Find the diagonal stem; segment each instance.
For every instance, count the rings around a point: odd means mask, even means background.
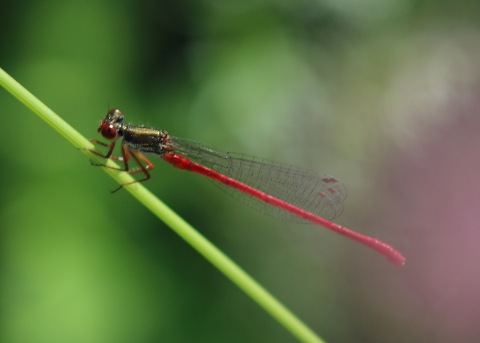
[[[288,330],[302,342],[311,342],[319,343],[323,342],[316,334],[233,261],[197,231],[139,183],[125,187],[134,197],[148,208],[159,218],[215,266],[278,321]],[[9,92],[51,126],[77,148],[84,148],[93,149],[93,145],[85,138],[38,99],[29,92],[2,69],[0,67],[0,84]],[[128,173],[116,171],[110,168],[119,168],[113,161],[107,159],[107,168],[102,169],[121,184],[129,183],[134,180]],[[83,150],[94,163],[102,163],[106,162],[101,157]]]

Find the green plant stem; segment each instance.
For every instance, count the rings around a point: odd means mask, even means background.
[[[186,241],[253,299],[302,342],[314,342],[319,343],[323,342],[317,335],[267,291],[227,256],[144,187],[137,183],[124,188],[128,191]],[[0,84],[19,100],[57,131],[77,148],[94,148],[92,144],[16,81],[0,68]],[[120,183],[127,183],[133,180],[127,172],[120,172],[107,168],[103,168],[109,175]],[[102,158],[83,150],[94,163],[106,163]],[[115,163],[108,159],[107,165],[115,167]]]

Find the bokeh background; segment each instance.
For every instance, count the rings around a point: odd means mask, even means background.
[[[282,222],[257,213],[224,194],[203,177],[178,170],[159,160],[146,186],[243,267],[328,342],[478,342],[480,335],[480,26],[478,1],[374,0],[315,0],[69,1],[1,1],[0,58],[2,67],[86,137],[98,138],[97,125],[109,108],[122,108],[129,122],[168,130],[173,135],[199,140],[222,148],[269,158],[334,175],[345,183],[349,192],[344,213],[336,222],[392,244],[406,256],[406,265],[398,269],[370,250],[319,227]],[[0,91],[1,114],[0,159],[0,341],[10,342],[297,342],[294,337],[125,191],[109,194],[117,185],[99,168],[91,167],[87,158],[5,91]]]

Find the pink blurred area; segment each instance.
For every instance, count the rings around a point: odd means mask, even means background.
[[[416,148],[406,150],[399,147],[391,151],[391,156],[380,178],[386,202],[373,224],[380,232],[381,228],[391,230],[402,238],[397,240],[397,247],[406,257],[406,264],[396,277],[394,284],[373,272],[370,276],[382,285],[377,287],[378,291],[385,292],[385,287],[392,287],[387,308],[395,314],[400,325],[396,328],[397,334],[392,337],[391,332],[384,336],[376,337],[381,341],[396,342],[395,337],[402,337],[401,341],[418,342],[476,342],[480,336],[478,321],[480,317],[480,246],[480,91],[477,96],[462,103],[453,104],[444,112],[450,119],[437,125],[427,126]],[[366,290],[366,303],[375,301],[375,295]]]

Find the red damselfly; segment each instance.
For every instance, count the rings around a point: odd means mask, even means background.
[[[215,184],[227,191],[236,198],[263,213],[285,220],[318,224],[339,234],[354,240],[378,252],[392,263],[399,266],[404,264],[405,258],[390,245],[379,240],[353,231],[330,221],[342,214],[346,191],[344,185],[332,176],[277,162],[252,156],[224,151],[196,141],[172,136],[165,131],[146,127],[123,124],[124,114],[118,109],[111,109],[100,123],[98,130],[104,138],[112,142],[108,144],[95,140],[90,141],[108,148],[107,154],[103,154],[87,149],[93,153],[102,157],[123,162],[123,168],[114,168],[103,165],[102,166],[130,173],[141,173],[145,176],[133,182],[120,185],[114,192],[125,186],[150,179],[150,172],[155,166],[141,153],[152,153],[178,168],[198,173],[215,180]],[[115,144],[121,138],[121,157],[112,156]],[[129,164],[130,158],[138,165],[139,169],[132,169]]]

